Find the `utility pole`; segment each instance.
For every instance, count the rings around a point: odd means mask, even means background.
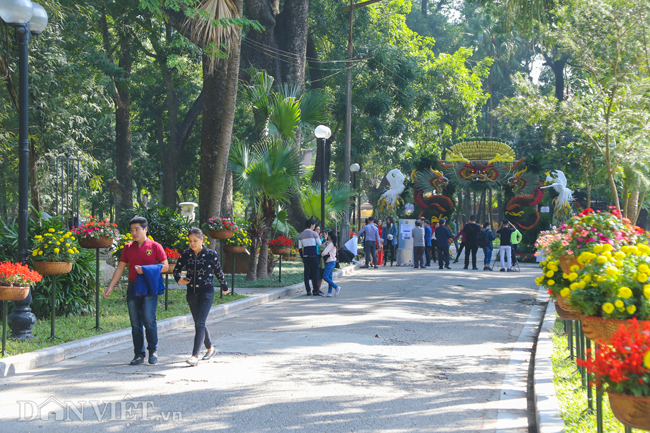
[[[350,172],[349,168],[351,163],[351,121],[352,99],[352,67],[353,45],[353,11],[356,9],[381,1],[382,0],[369,0],[355,5],[352,0],[350,0],[350,5],[343,8],[343,12],[349,12],[349,35],[347,51],[347,92],[346,115],[346,135],[344,159],[344,184],[350,187]],[[349,212],[349,197],[346,201],[346,205],[343,217],[341,236],[341,240],[340,244],[343,245],[349,240],[350,226],[349,221],[350,217]]]

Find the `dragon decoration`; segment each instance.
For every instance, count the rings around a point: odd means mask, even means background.
[[[413,172],[412,177],[415,183],[414,198],[417,205],[424,209],[422,213],[433,213],[432,220],[436,221],[440,218],[451,215],[454,205],[450,198],[442,194],[451,181],[463,189],[475,183],[506,185],[515,196],[507,202],[505,212],[508,218],[520,229],[527,230],[538,224],[539,216],[536,207],[542,200],[543,194],[537,175],[528,172],[524,164],[525,158],[516,159],[515,152],[507,143],[491,138],[474,138],[460,142],[451,147],[443,160],[437,160],[442,170],[437,170],[431,167],[427,170]]]

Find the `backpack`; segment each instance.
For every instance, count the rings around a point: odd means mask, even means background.
[[[477,246],[483,248],[487,248],[489,245],[487,230],[481,230],[477,235]]]

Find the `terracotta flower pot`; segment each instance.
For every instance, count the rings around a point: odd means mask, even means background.
[[[644,430],[650,430],[650,397],[637,397],[612,393],[608,391],[608,396],[611,408],[616,418],[623,424],[629,427]]]
[[[231,230],[210,230],[209,232],[209,236],[214,239],[218,239],[222,240],[229,239],[234,235],[235,231]]]
[[[246,252],[246,248],[245,246],[231,245],[224,245],[224,251],[230,253],[244,253]]]
[[[570,268],[574,265],[575,265],[579,266],[580,270],[584,268],[584,266],[579,264],[577,260],[574,256],[566,255],[561,255],[559,258],[561,268],[564,273],[569,274],[572,272]]]
[[[0,286],[0,301],[20,301],[26,298],[29,293],[30,287],[6,286]]]
[[[286,255],[290,254],[291,250],[290,248],[282,247],[271,247],[271,252],[275,255]]]
[[[72,262],[42,262],[34,261],[34,269],[42,275],[60,275],[69,273],[72,270],[73,264]]]
[[[602,340],[604,343],[609,344],[612,337],[619,329],[621,325],[628,327],[632,321],[625,319],[605,319],[597,317],[582,317],[581,321],[584,334],[592,341]],[[639,321],[640,324],[646,321]]]
[[[111,247],[113,243],[113,239],[108,237],[101,237],[99,238],[87,238],[79,239],[79,245],[83,248],[90,249],[107,248]]]

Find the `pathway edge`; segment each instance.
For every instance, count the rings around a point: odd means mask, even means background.
[[[26,353],[5,358],[0,360],[0,378],[10,376],[52,364],[92,352],[132,341],[130,327],[100,335],[86,338]],[[274,289],[262,294],[250,296],[243,299],[212,307],[208,317],[208,322],[247,309],[292,296],[305,290],[302,282],[290,286]],[[163,320],[158,322],[158,332],[161,336],[166,332],[192,325],[193,321],[191,314],[187,314]],[[358,263],[335,272],[332,276],[336,279],[349,275],[358,269],[362,263]]]

